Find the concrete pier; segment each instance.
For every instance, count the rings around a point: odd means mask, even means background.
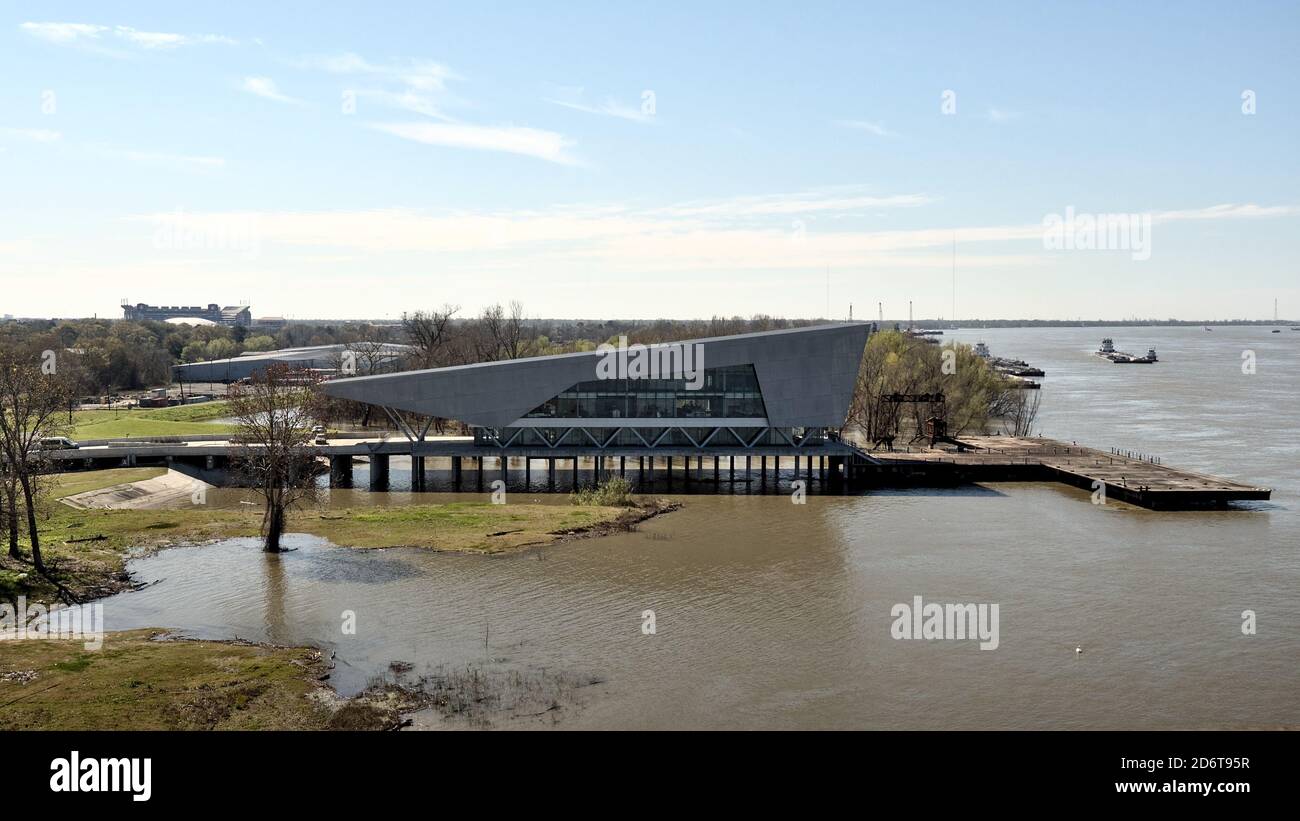
[[[347,488],[352,487],[353,473],[352,457],[348,455],[330,456],[330,487]]]
[[[412,491],[417,492],[423,492],[426,488],[426,480],[425,461],[423,457],[412,452],[411,459],[410,482]]]
[[[390,456],[386,454],[373,454],[370,458],[370,469],[369,486],[372,491],[385,491],[389,488]]]

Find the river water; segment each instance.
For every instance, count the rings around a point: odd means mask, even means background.
[[[169,550],[131,563],[137,578],[159,584],[105,601],[106,627],[172,626],[192,635],[314,644],[336,652],[335,687],[352,694],[405,661],[415,675],[460,670],[537,683],[546,706],[488,714],[475,726],[590,728],[1214,728],[1300,727],[1300,408],[1300,331],[1217,327],[969,330],[947,335],[1045,368],[1040,426],[1045,436],[1160,455],[1167,464],[1272,486],[1273,500],[1226,511],[1152,512],[1118,504],[1092,505],[1087,492],[1045,483],[810,496],[798,506],[785,493],[683,496],[685,509],[642,525],[639,531],[502,556],[451,555],[416,550],[352,551],[296,535],[294,553],[265,557],[251,539]],[[926,602],[998,604],[999,646],[986,651],[970,640],[894,640],[891,608],[919,596]],[[1156,347],[1160,364],[1121,367],[1092,356],[1103,335],[1135,354]],[[424,715],[419,726],[467,726],[461,720]],[[564,503],[562,498],[514,493],[517,503]],[[344,610],[356,615],[356,635],[343,633]],[[1256,634],[1241,631],[1246,610],[1255,612]],[[409,494],[371,495],[374,502],[397,503]],[[1255,373],[1242,373],[1243,352],[1253,353]],[[655,632],[642,630],[652,609]]]

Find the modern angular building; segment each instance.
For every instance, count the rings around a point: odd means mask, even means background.
[[[807,446],[830,439],[845,424],[870,327],[869,323],[845,323],[709,338],[647,346],[604,346],[596,351],[332,380],[322,387],[328,395],[427,416],[461,421],[473,427],[476,444],[488,447],[536,451],[755,448]]]
[[[295,369],[310,370],[331,374],[345,368],[350,347],[345,344],[328,345],[245,353],[237,357],[184,364],[173,366],[174,378],[183,383],[223,382],[230,383],[253,377],[273,364],[284,365]],[[352,349],[352,367],[358,371],[397,369],[399,361],[410,351],[409,346],[389,343],[367,347],[360,353]]]

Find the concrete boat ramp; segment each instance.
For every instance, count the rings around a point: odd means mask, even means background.
[[[212,488],[212,485],[178,471],[169,469],[165,474],[148,479],[85,492],[62,498],[62,502],[77,509],[153,509],[170,507],[180,502],[190,503],[195,492]]]

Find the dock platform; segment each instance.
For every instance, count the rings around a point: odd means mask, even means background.
[[[1226,506],[1229,502],[1267,500],[1271,498],[1271,489],[1166,466],[1160,460],[1135,454],[1106,451],[1040,437],[962,436],[957,439],[972,449],[960,453],[956,448],[913,448],[907,451],[871,452],[879,464],[860,466],[854,472],[863,478],[887,484],[893,479],[902,484],[929,484],[946,479],[953,482],[1007,481],[1058,481],[1092,491],[1104,487],[1105,497],[1150,509],[1163,510]]]

